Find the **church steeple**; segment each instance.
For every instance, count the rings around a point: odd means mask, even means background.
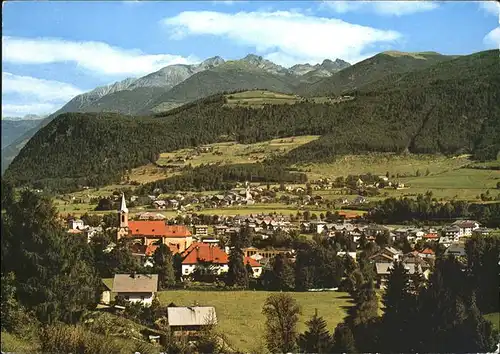
[[[129,213],[128,209],[126,205],[126,202],[124,194],[122,194],[121,207],[120,205],[119,215],[120,221],[119,219],[120,228],[127,228],[128,226],[128,213]]]
[[[122,197],[120,211],[122,213],[128,213],[128,209],[126,205],[126,200],[124,194],[125,193],[122,193]]]

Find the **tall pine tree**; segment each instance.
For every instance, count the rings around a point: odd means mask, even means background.
[[[355,344],[355,340],[351,328],[345,323],[339,323],[335,329],[333,337],[333,346],[331,352],[334,353],[357,353]]]
[[[164,244],[160,244],[153,254],[154,266],[154,271],[158,273],[159,283],[161,289],[164,289],[175,286],[176,282],[175,272],[174,270],[172,253],[169,248],[169,247]]]
[[[248,288],[249,282],[249,275],[246,266],[244,262],[243,243],[243,234],[233,234],[230,241],[230,245],[229,264],[228,263],[229,268],[227,276],[227,285]]]
[[[298,344],[301,352],[306,353],[329,353],[331,349],[332,340],[330,335],[327,329],[327,325],[325,320],[317,315],[317,310],[315,310],[315,313],[311,319],[306,323],[307,329],[304,333],[299,335]]]
[[[96,270],[94,266],[92,253],[85,237],[67,234],[58,219],[56,210],[50,200],[26,189],[21,194],[19,200],[11,203],[6,209],[6,213],[2,216],[3,222],[2,238],[9,251],[2,260],[2,270],[14,273],[18,299],[21,305],[34,312],[40,320],[46,323],[51,323],[58,320],[72,322],[78,319],[79,315],[88,307],[96,304],[99,298],[99,289],[100,281]]]

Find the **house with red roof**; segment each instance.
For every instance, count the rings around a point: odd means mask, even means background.
[[[219,247],[217,245],[197,242],[192,244],[189,248],[182,253],[184,258],[182,262],[182,276],[188,276],[197,271],[203,274],[209,274],[220,275],[229,271],[229,257],[227,253]],[[244,263],[251,265],[253,272],[252,277],[258,278],[262,273],[262,267],[260,263],[249,257],[244,257]]]
[[[129,221],[128,212],[124,195],[122,197],[121,206],[119,212],[119,228],[117,234],[117,239],[125,238],[133,240],[136,243],[148,246],[150,245],[162,243],[168,246],[172,250],[178,252],[182,252],[188,248],[193,242],[192,235],[188,228],[183,225],[168,225],[162,220],[137,220]]]
[[[435,252],[430,248],[425,248],[425,249],[418,253],[418,257],[419,256],[423,258],[434,258],[435,256]]]

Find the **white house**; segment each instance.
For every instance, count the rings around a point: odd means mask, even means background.
[[[136,303],[141,303],[145,306],[150,306],[156,294],[158,287],[158,274],[116,274],[114,277],[112,292],[128,301]]]
[[[458,220],[451,225],[453,226],[457,226],[459,231],[458,238],[462,237],[471,236],[474,230],[478,229],[481,226],[478,222],[470,220]]]
[[[68,221],[68,225],[69,229],[76,230],[83,230],[86,228],[84,223],[83,220],[79,219],[71,219]]]
[[[183,254],[184,258],[181,267],[182,276],[189,276],[196,272],[203,274],[220,275],[229,271],[229,258],[227,253],[215,244],[200,243],[198,242],[190,246]],[[257,261],[249,257],[245,257],[244,262],[252,267],[253,272],[252,276],[256,278],[262,274],[262,265]]]

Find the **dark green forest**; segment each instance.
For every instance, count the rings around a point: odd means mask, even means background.
[[[79,185],[98,186],[118,181],[127,169],[156,161],[159,153],[210,143],[235,140],[243,144],[296,135],[323,135],[320,139],[293,150],[286,156],[275,162],[284,165],[298,162],[329,161],[342,154],[378,151],[457,154],[470,153],[478,160],[495,159],[500,149],[500,66],[490,64],[498,59],[498,51],[488,51],[453,60],[411,74],[411,84],[401,84],[397,90],[364,91],[354,92],[355,100],[335,104],[302,102],[291,105],[267,105],[260,109],[244,107],[225,107],[225,95],[215,95],[153,117],[134,117],[108,113],[66,113],[59,116],[35,135],[23,149],[6,171],[5,178],[19,184],[29,184],[52,189],[75,188]],[[449,69],[452,62],[459,70]]]
[[[218,165],[204,165],[194,168],[186,170],[182,175],[178,175],[165,179],[145,184],[139,188],[140,195],[152,194],[155,189],[159,189],[163,193],[191,190],[197,191],[212,190],[228,190],[236,187],[237,182],[276,182],[305,183],[307,179],[306,175],[302,173],[292,173],[279,166],[258,163],[256,164]]]

